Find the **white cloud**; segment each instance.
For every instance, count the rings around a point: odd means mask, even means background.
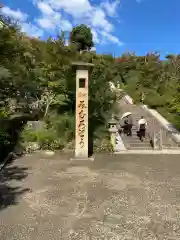
[[[28,17],[29,16],[25,13],[24,13],[18,9],[19,10],[13,10],[6,6],[1,9],[1,10],[4,15],[9,17],[15,20],[20,22],[21,24],[21,31],[28,34],[29,35],[33,37],[39,37],[43,35],[43,30],[34,25],[34,24],[26,22]]]
[[[92,14],[92,25],[95,27],[102,27],[100,28],[104,29],[109,32],[113,30],[113,26],[106,18],[106,16],[103,10],[99,8],[100,9],[95,9]]]
[[[66,31],[71,31],[72,27],[72,23],[71,25],[70,21],[66,20],[61,20],[59,25],[61,30]]]
[[[46,29],[55,29],[55,24],[50,20],[46,18],[38,18],[40,19],[36,19],[36,21],[41,28]]]
[[[38,3],[37,1],[37,6],[40,10],[41,12],[47,15],[52,15],[54,12],[51,6],[48,4],[41,1],[39,1]]]
[[[92,10],[92,7],[89,1],[87,0],[46,0],[52,7],[53,8],[57,10],[61,10],[62,9],[68,13],[76,17],[83,16],[81,15],[86,14]]]
[[[22,12],[18,9],[19,10],[13,10],[8,7],[4,6],[6,7],[4,7],[1,9],[2,13],[6,16],[8,16],[15,20],[20,21],[25,21],[28,17],[28,15],[27,14]]]
[[[50,30],[50,31],[54,30],[58,30],[69,31],[72,29],[72,24],[66,19],[62,19],[61,14],[61,13],[57,11],[57,9],[53,4],[53,7],[52,8],[52,3],[49,1],[44,2],[40,1],[41,2],[36,1],[36,4],[42,14],[42,16],[36,19],[36,21],[39,26],[47,31]]]
[[[97,31],[94,29],[90,30],[92,31],[93,37],[93,41],[96,43],[100,43],[100,39],[99,39]]]
[[[116,0],[112,2],[108,1],[107,1],[103,3],[102,4],[103,7],[109,16],[114,17],[112,16],[116,16],[116,12],[119,5],[120,1]]]
[[[104,31],[102,31],[102,35],[108,40],[113,43],[118,44],[116,45],[122,46],[123,44],[119,39],[111,34]]]
[[[114,44],[122,45],[119,39],[112,34],[115,29],[115,27],[109,19],[108,16],[112,16],[116,15],[119,2],[118,0],[101,0],[101,4],[99,6],[95,5],[92,1],[88,0],[31,0],[35,6],[40,10],[40,14],[36,16],[33,20],[36,25],[31,24],[26,22],[27,20],[27,14],[22,13],[20,10],[14,11],[5,6],[5,11],[7,15],[15,16],[16,19],[21,19],[23,30],[29,34],[35,36],[41,36],[45,33],[55,34],[61,30],[66,31],[71,31],[72,27],[78,24],[84,23],[88,25],[92,29],[93,39],[95,43],[100,44],[106,42],[110,42]]]
[[[112,0],[107,0],[98,6],[94,5],[88,0],[36,0],[36,6],[38,7],[42,14],[36,21],[38,25],[47,31],[57,30],[70,31],[75,24],[82,24],[80,23],[88,24],[92,29],[93,38],[94,42],[99,44],[103,42],[111,42],[115,44],[121,45],[122,44],[117,37],[113,36],[112,32],[113,32],[114,28],[113,24],[109,21],[108,16],[115,16],[119,2],[118,0],[110,1]],[[61,14],[61,10],[62,11],[71,16],[72,21],[70,22],[68,18]]]
[[[74,0],[70,1],[64,0],[42,0],[44,1],[37,0],[36,5],[40,9],[42,13],[42,17],[37,19],[37,23],[43,28],[47,30],[50,29],[50,30],[55,29],[60,29],[66,31],[70,31],[72,28],[72,23],[67,19],[62,18],[60,11],[62,10],[67,13],[73,17],[73,23],[87,23],[91,27],[93,27],[92,34],[93,32],[93,38],[96,43],[100,43],[101,39],[100,35],[102,30],[109,33],[113,31],[113,25],[108,20],[106,14],[102,8],[103,7],[98,7],[93,5],[87,0]],[[106,10],[111,14],[115,11],[117,2],[113,2],[112,5],[108,2],[105,3]],[[54,19],[55,15],[61,16],[55,22]],[[111,41],[110,36],[107,40]],[[49,13],[45,14],[46,10]],[[114,38],[112,42],[115,42]],[[103,39],[105,36],[103,34]],[[40,1],[40,4],[37,2]],[[107,10],[107,6],[109,7]],[[109,3],[109,5],[106,4]]]
[[[50,31],[54,30],[71,31],[72,27],[72,25],[69,21],[65,19],[61,19],[61,16],[62,15],[54,13],[56,14],[50,17],[50,15],[48,18],[45,16],[41,18],[36,19],[36,21],[39,26],[47,31],[50,30]]]
[[[30,23],[22,23],[22,32],[24,32],[28,34],[30,36],[35,37],[39,37],[43,36],[44,33],[43,30],[34,25]]]

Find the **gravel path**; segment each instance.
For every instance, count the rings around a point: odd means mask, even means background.
[[[3,240],[67,240],[93,240],[97,239],[116,240],[169,240],[180,239],[180,159],[179,155],[120,155],[115,156],[107,155],[97,155],[94,162],[70,162],[68,155],[56,155],[52,157],[47,157],[42,154],[38,153],[17,160],[6,168],[0,175],[0,239]]]

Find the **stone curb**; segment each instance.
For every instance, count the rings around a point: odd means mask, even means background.
[[[141,149],[143,150],[126,150],[118,152],[114,152],[115,155],[118,154],[116,155],[121,154],[138,154],[147,155],[145,154],[149,155],[147,154],[152,155],[157,155],[155,154],[159,155],[161,154],[165,155],[163,154],[174,155],[178,155],[180,154],[180,150],[172,149],[174,150],[170,149],[156,150],[145,150]]]

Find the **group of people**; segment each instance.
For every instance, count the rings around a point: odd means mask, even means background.
[[[146,134],[147,121],[146,120],[142,115],[140,119],[138,122],[138,129],[137,134],[141,141],[145,138]],[[125,118],[124,119],[124,123],[121,127],[122,130],[123,128],[123,133],[127,135],[128,136],[132,136],[132,132],[133,120],[131,115]],[[121,133],[121,130],[120,131]]]

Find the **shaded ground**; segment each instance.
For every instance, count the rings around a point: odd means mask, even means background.
[[[0,177],[0,239],[3,240],[46,240],[75,239],[79,240],[83,239],[92,240],[98,239],[115,240],[152,240],[156,239],[161,240],[167,240],[180,239],[180,157],[177,155],[156,155],[158,156],[128,155],[108,156],[98,155],[94,162],[82,163],[69,162],[66,155],[57,155],[53,157],[46,157],[40,154],[36,154],[18,159],[11,165],[7,167]]]

